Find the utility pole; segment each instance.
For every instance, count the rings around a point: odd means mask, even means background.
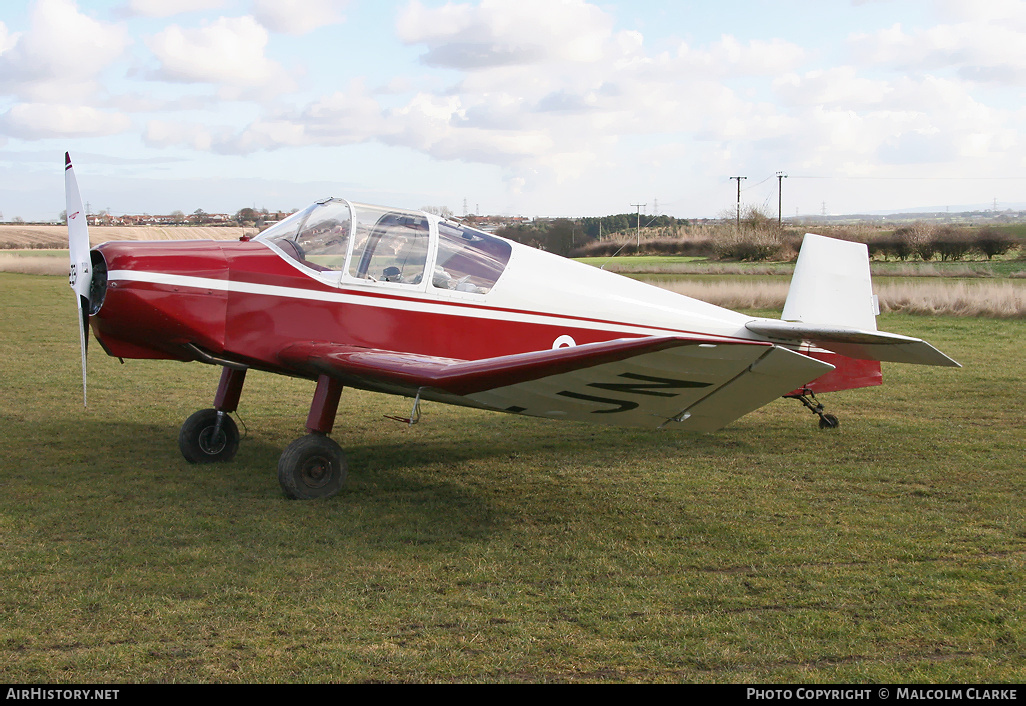
[[[640,209],[648,204],[630,204],[637,208],[637,241],[639,250],[640,252]]]
[[[778,229],[782,224],[782,179],[788,176],[783,172],[777,172],[776,175],[778,179]]]
[[[737,211],[736,224],[739,229],[740,226],[740,212],[741,190],[741,181],[748,178],[745,176],[734,176],[729,178],[737,181]]]

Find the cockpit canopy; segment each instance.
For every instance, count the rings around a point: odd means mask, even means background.
[[[329,199],[314,204],[264,231],[255,239],[271,243],[289,258],[314,271],[339,273],[339,283],[357,281],[394,284],[421,290],[427,268],[431,267],[430,288],[484,294],[493,287],[508,263],[512,249],[509,242],[463,225],[438,219],[425,213],[352,203],[339,199]]]

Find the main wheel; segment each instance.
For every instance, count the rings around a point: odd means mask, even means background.
[[[193,414],[185,422],[181,428],[179,436],[179,444],[182,454],[186,460],[192,463],[227,462],[234,457],[238,449],[240,437],[237,425],[227,413],[222,415],[220,427],[218,429],[218,412],[214,409],[204,409]]]
[[[281,455],[278,466],[279,481],[286,496],[291,499],[312,499],[329,497],[337,493],[345,482],[348,474],[347,465],[343,451],[335,442],[326,436],[318,434],[310,434],[291,443]]]

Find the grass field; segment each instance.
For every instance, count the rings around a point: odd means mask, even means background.
[[[575,258],[577,261],[617,273],[633,275],[725,275],[792,276],[795,263],[781,262],[760,262],[714,261],[707,258],[667,256],[620,256],[613,258]],[[971,278],[1019,278],[1026,277],[1026,260],[1012,256],[993,260],[959,261],[872,261],[871,270],[874,277]]]
[[[240,409],[247,435],[233,464],[192,467],[177,452],[177,428],[189,413],[211,404],[219,370],[205,365],[108,359],[93,341],[90,353],[90,407],[82,409],[74,301],[63,278],[0,273],[0,358],[3,362],[0,459],[0,530],[5,568],[0,574],[0,681],[19,682],[813,682],[1021,682],[1026,670],[1024,404],[1023,321],[882,315],[880,328],[925,338],[964,364],[963,370],[885,365],[885,386],[823,396],[842,427],[827,433],[794,401],[780,400],[713,435],[618,430],[428,405],[421,423],[409,429],[382,416],[409,413],[409,400],[346,390],[334,435],[350,455],[350,481],[339,497],[298,503],[283,499],[274,472],[280,449],[302,433],[313,383],[251,373]]]

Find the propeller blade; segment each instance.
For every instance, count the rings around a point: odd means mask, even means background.
[[[78,322],[81,352],[83,387],[83,405],[87,406],[86,359],[88,343],[88,319],[90,306],[89,297],[92,274],[90,260],[90,245],[86,215],[69,153],[65,154],[66,211],[68,228],[70,261],[69,284],[75,293],[79,312]]]

